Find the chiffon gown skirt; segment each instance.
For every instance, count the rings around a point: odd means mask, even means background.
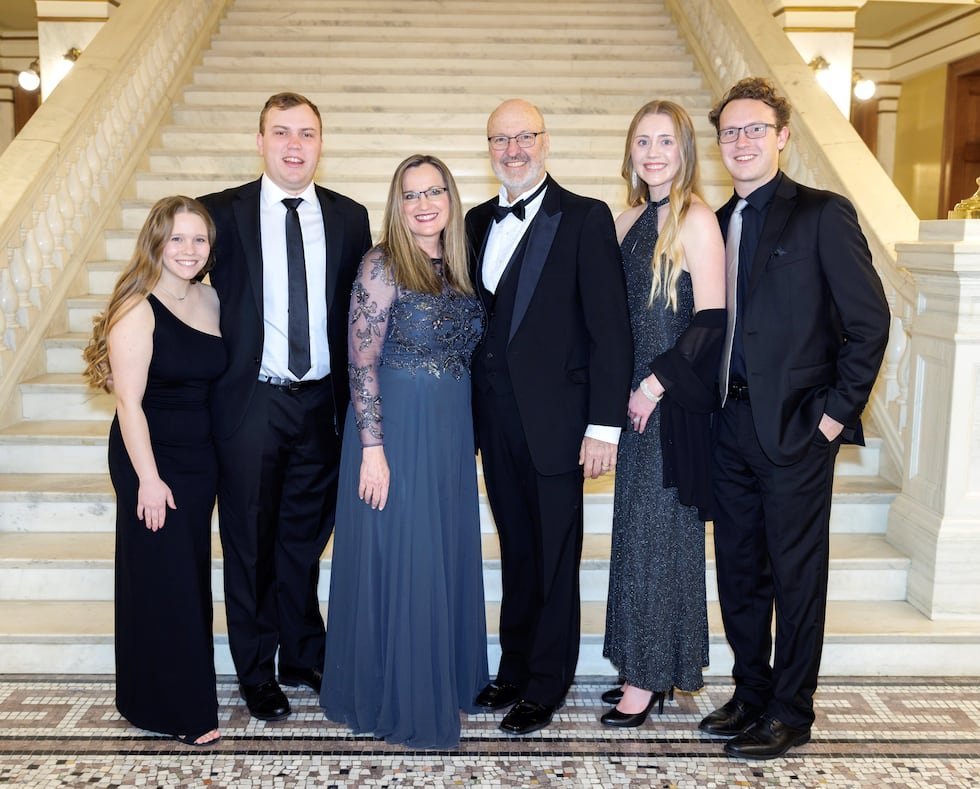
[[[217,467],[211,437],[208,399],[209,383],[223,371],[226,358],[222,339],[184,325],[150,295],[155,321],[153,349],[143,407],[148,422],[154,456],[161,477],[171,488],[177,509],[167,511],[164,527],[153,533],[136,517],[138,480],[122,440],[118,420],[113,421],[109,437],[109,469],[116,496],[115,620],[116,704],[120,713],[139,728],[174,735],[198,736],[218,726],[212,630],[212,603],[210,579],[211,518],[217,485]]]
[[[468,363],[479,334],[480,314],[471,299],[409,294],[399,294],[390,310],[381,362],[374,367],[383,402],[383,441],[390,472],[389,496],[384,510],[374,510],[358,498],[361,440],[353,403],[346,415],[333,550],[321,703],[327,717],[361,733],[416,748],[453,748],[459,743],[461,710],[478,712],[472,701],[488,680],[485,606]]]
[[[702,668],[708,665],[708,636],[705,575],[705,530],[696,507],[681,505],[676,489],[663,487],[663,462],[660,439],[660,408],[653,412],[642,435],[624,423],[617,456],[606,629],[603,653],[628,683],[653,692],[679,688],[691,692],[703,686]],[[661,294],[651,308],[647,303],[652,281],[650,263],[657,238],[656,211],[651,205],[628,231],[621,245],[635,350],[632,390],[650,373],[648,363],[673,346],[689,324],[694,306],[691,278],[685,271],[679,279],[677,312],[668,309]]]

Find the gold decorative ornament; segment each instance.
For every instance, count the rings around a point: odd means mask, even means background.
[[[953,209],[948,212],[948,219],[980,219],[980,178],[977,178],[978,189],[973,195],[958,202]]]

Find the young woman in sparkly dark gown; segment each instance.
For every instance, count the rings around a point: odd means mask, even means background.
[[[725,252],[716,216],[697,194],[697,162],[693,126],[685,110],[670,101],[652,101],[640,109],[629,127],[622,173],[629,186],[629,208],[616,221],[623,256],[634,345],[634,377],[617,458],[611,557],[604,654],[618,670],[625,684],[602,695],[605,701],[618,705],[602,716],[602,724],[620,727],[641,726],[655,703],[662,712],[664,698],[676,688],[691,692],[703,686],[702,669],[708,662],[704,520],[711,514],[710,415],[716,404],[715,382],[725,327]]]

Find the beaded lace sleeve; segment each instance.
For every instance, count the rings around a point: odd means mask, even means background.
[[[352,290],[349,317],[349,375],[352,405],[362,447],[383,445],[382,394],[380,390],[378,371],[387,334],[390,309],[398,292],[394,280],[386,269],[380,250],[372,249],[362,260]]]

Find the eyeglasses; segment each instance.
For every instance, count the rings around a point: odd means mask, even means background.
[[[722,144],[728,144],[736,142],[741,132],[744,132],[745,137],[749,139],[757,139],[765,137],[769,128],[777,129],[778,128],[775,124],[765,123],[754,123],[741,127],[732,127],[719,130],[718,135],[718,141]]]
[[[535,144],[537,136],[547,133],[546,129],[538,132],[523,132],[517,135],[512,136],[500,135],[494,135],[487,138],[491,148],[498,151],[504,150],[508,147],[510,140],[515,140],[520,148],[530,148]]]
[[[434,186],[426,190],[418,191],[409,191],[403,193],[403,201],[408,202],[413,202],[419,200],[424,196],[431,200],[439,197],[448,192],[448,187]]]

